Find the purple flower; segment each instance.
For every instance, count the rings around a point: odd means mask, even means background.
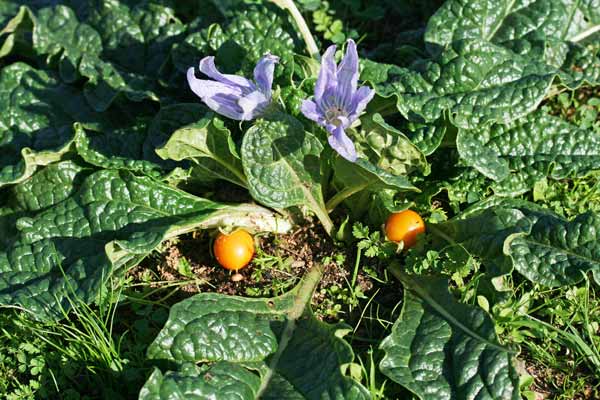
[[[315,88],[314,100],[304,100],[301,109],[302,113],[308,118],[325,127],[330,134],[328,140],[331,147],[343,157],[352,162],[356,161],[357,156],[354,144],[344,131],[355,121],[364,110],[369,101],[373,98],[374,92],[371,88],[364,86],[357,88],[359,63],[355,42],[350,39],[347,43],[346,53],[340,64],[336,66],[334,58],[336,49],[335,45],[330,46],[323,56],[321,66]]]
[[[275,64],[279,61],[279,57],[268,54],[260,59],[254,70],[255,83],[241,76],[220,73],[216,68],[214,62],[214,57],[210,56],[203,58],[199,64],[199,70],[213,80],[206,80],[195,78],[194,68],[190,67],[187,72],[187,79],[191,89],[209,108],[218,113],[234,120],[251,120],[256,118],[265,111],[271,102],[273,77]]]

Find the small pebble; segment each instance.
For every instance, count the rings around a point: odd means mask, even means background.
[[[235,274],[231,276],[231,281],[235,282],[239,282],[243,280],[244,280],[244,276],[242,274],[238,273]]]

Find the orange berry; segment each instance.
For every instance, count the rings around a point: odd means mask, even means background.
[[[425,232],[425,223],[418,213],[411,210],[406,210],[401,212],[391,214],[388,218],[385,225],[385,232],[388,239],[395,242],[403,241],[406,249],[415,245],[417,240],[417,235]]]
[[[254,241],[252,236],[244,230],[240,229],[228,234],[219,233],[213,244],[213,250],[216,258],[220,265],[227,269],[236,271],[245,267],[251,260],[254,254]]]

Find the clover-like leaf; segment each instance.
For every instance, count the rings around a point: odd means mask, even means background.
[[[475,306],[458,303],[448,291],[448,282],[441,278],[410,276],[396,270],[395,274],[403,282],[405,289],[403,309],[400,317],[393,326],[391,335],[382,342],[381,347],[386,353],[380,365],[381,371],[392,380],[406,387],[421,399],[460,400],[474,399],[489,400],[506,399],[519,400],[519,377],[513,362],[514,354],[499,344],[492,319],[481,309]]]
[[[322,268],[316,265],[305,277],[300,285],[284,296],[273,298],[246,298],[216,294],[200,294],[172,306],[168,321],[148,350],[149,358],[164,359],[176,362],[215,362],[214,366],[233,365],[232,371],[241,376],[240,367],[257,372],[246,376],[237,384],[243,387],[255,387],[254,380],[259,377],[260,387],[253,396],[239,397],[245,399],[261,398],[272,399],[370,399],[368,391],[358,383],[342,374],[342,365],[352,361],[353,355],[350,346],[340,338],[344,331],[343,326],[329,326],[315,319],[310,310],[310,299],[322,273]],[[176,393],[185,387],[173,384],[172,388],[165,389],[164,396]],[[186,385],[204,387],[204,383],[185,378]],[[151,377],[146,387],[155,386],[156,377]],[[223,389],[219,389],[214,396],[223,396]]]

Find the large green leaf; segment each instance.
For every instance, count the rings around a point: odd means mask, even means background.
[[[515,269],[520,273],[532,281],[546,286],[553,287],[575,284],[583,279],[585,273],[592,271],[596,276],[600,271],[600,216],[590,212],[578,216],[572,221],[568,221],[553,215],[546,215],[538,216],[530,235],[517,238],[509,244],[508,254],[512,257]]]
[[[455,41],[434,61],[429,61],[415,65],[413,69],[407,69],[394,66],[378,67],[383,70],[372,74],[371,80],[378,94],[382,96],[398,95],[397,107],[407,119],[417,122],[434,123],[447,113],[456,126],[467,129],[474,129],[487,122],[507,123],[529,113],[537,107],[548,91],[556,74],[555,69],[543,63],[525,56],[520,56],[505,48],[482,40]]]
[[[429,230],[436,238],[432,244],[435,249],[453,245],[462,247],[469,253],[479,258],[489,274],[496,276],[511,273],[513,268],[511,259],[505,253],[507,247],[512,241],[529,233],[532,227],[532,223],[520,209],[504,208],[490,208],[478,213],[471,212],[467,218],[461,215],[448,221],[438,224],[432,224],[428,226]]]
[[[58,160],[67,151],[74,136],[73,123],[79,122],[87,126],[97,126],[100,119],[87,105],[81,93],[72,87],[62,84],[54,77],[45,71],[37,70],[27,64],[15,63],[1,69],[0,75],[0,106],[2,110],[0,117],[0,186],[21,181],[31,175],[39,165],[44,165]]]
[[[217,118],[211,112],[197,122],[179,129],[173,133],[171,137],[164,146],[156,150],[157,154],[164,159],[171,159],[176,161],[187,160],[192,160],[194,164],[193,175],[203,180],[218,179],[226,180],[247,188],[246,180],[243,170],[242,164],[229,130],[224,126],[223,121]]]
[[[171,47],[178,35],[184,32],[184,25],[176,18],[172,9],[160,5],[143,2],[133,7],[115,0],[105,1],[96,1],[90,0],[79,17],[70,7],[62,5],[47,7],[35,12],[35,22],[33,30],[33,47],[38,54],[45,55],[48,64],[52,65],[57,62],[62,79],[68,82],[75,81],[81,76],[88,78],[84,90],[88,102],[96,110],[105,111],[121,92],[130,100],[139,101],[148,98],[157,100],[156,81],[163,66],[169,58]]]
[[[353,360],[352,348],[340,338],[346,331],[344,327],[327,325],[313,318],[309,305],[313,291],[320,279],[322,271],[320,267],[315,267],[297,288],[284,296],[267,299],[257,299],[211,294],[200,294],[172,306],[168,322],[148,349],[149,358],[180,362],[217,362],[211,367],[223,370],[221,366],[233,366],[223,379],[232,379],[231,374],[236,374],[238,389],[247,391],[236,399],[333,399],[346,400],[370,398],[368,391],[358,383],[342,374],[341,366]],[[205,391],[204,377],[195,372],[196,380],[189,374],[182,380],[171,379],[171,386],[162,385],[160,395],[156,389],[161,375],[153,375],[142,390],[145,399],[167,399],[190,387],[195,387]],[[225,399],[224,386],[210,388],[216,397]],[[258,372],[260,387],[256,390],[256,375],[243,373],[241,367]],[[166,377],[173,376],[174,372],[167,372]]]
[[[77,152],[86,162],[104,168],[125,169],[154,176],[173,169],[179,164],[186,167],[185,163],[174,162],[184,159],[173,156],[165,161],[157,156],[155,149],[163,144],[168,140],[172,133],[189,124],[202,121],[207,109],[201,104],[178,103],[164,107],[152,118],[141,112],[137,113],[130,110],[114,107],[108,112],[104,114],[105,120],[102,126],[91,129],[86,129],[80,125],[76,125],[76,137],[75,141]]]
[[[198,32],[193,33],[173,48],[173,61],[178,70],[182,72],[186,71],[189,67],[198,65],[199,60],[205,55],[215,55],[217,64],[224,72],[233,73],[241,73],[251,78],[254,66],[265,53],[269,52],[280,57],[280,62],[275,71],[275,76],[291,76],[295,46],[294,40],[287,29],[290,25],[285,15],[280,12],[276,7],[258,6],[246,9],[242,8],[235,16],[231,23],[225,27],[216,24]]]
[[[495,1],[485,0],[448,0],[429,20],[425,37],[427,42],[439,48],[431,48],[435,54],[442,48],[446,48],[456,41],[466,39],[482,39],[505,47],[519,54],[543,61],[561,70],[561,77],[568,86],[575,87],[586,81],[596,84],[600,83],[600,68],[597,58],[583,47],[571,41],[581,41],[600,24],[595,0],[562,0],[550,1],[538,0],[529,2],[506,0]]]
[[[446,48],[454,41],[465,39],[484,39],[498,44],[521,39],[544,39],[549,37],[568,40],[573,38],[586,29],[595,24],[600,24],[600,19],[593,0],[585,0],[573,1],[567,0],[545,1],[541,0],[529,1],[498,0],[494,1],[486,0],[449,0],[430,18],[425,36],[426,41]]]
[[[364,204],[354,204],[356,199],[350,196],[362,192],[368,193],[375,192],[383,192],[387,190],[400,191],[419,191],[405,176],[396,176],[372,164],[366,159],[360,158],[354,163],[348,161],[341,157],[336,157],[334,163],[334,181],[338,187],[338,192],[326,204],[328,210],[332,210],[341,202],[348,199],[355,207],[355,212],[366,207]],[[370,198],[369,194],[365,194]]]
[[[291,116],[279,114],[270,119],[259,119],[246,133],[243,139],[241,150],[243,167],[247,178],[251,195],[258,201],[270,207],[281,208],[304,205],[319,215],[324,208],[323,198],[321,190],[321,168],[320,155],[323,149],[321,142],[312,134],[304,130],[303,125]]]
[[[507,125],[495,125],[469,130],[458,129],[457,146],[461,157],[469,164],[486,176],[497,181],[505,180],[512,173],[520,176],[519,180],[523,181],[528,187],[532,187],[535,182],[546,177],[557,179],[583,176],[596,169],[600,169],[600,136],[590,134],[588,130],[580,129],[562,120],[539,111]]]
[[[169,371],[163,375],[160,370],[156,369],[141,390],[139,396],[139,400],[159,400],[163,399],[176,400],[188,400],[193,399],[197,400],[212,399],[216,400],[247,399],[255,399],[260,386],[260,379],[253,373],[236,364],[227,362],[219,362],[209,366],[199,367],[193,364],[183,364],[180,371]]]
[[[380,365],[382,372],[394,381],[406,387],[421,399],[460,400],[466,399],[494,400],[503,399],[517,400],[521,398],[519,392],[519,377],[513,364],[514,354],[499,344],[492,319],[481,309],[474,306],[458,303],[448,291],[447,280],[439,278],[410,276],[396,270],[395,274],[404,283],[405,291],[402,314],[393,326],[391,335],[382,342],[381,347],[386,353]]]
[[[146,177],[137,177],[126,171],[104,170],[90,174],[68,162],[49,166],[21,184],[12,187],[10,208],[16,216],[10,219],[15,225],[11,228],[13,234],[0,249],[0,303],[24,306],[40,319],[62,317],[61,308],[68,310],[75,297],[87,302],[93,301],[99,290],[115,269],[135,262],[155,248],[162,240],[188,231],[234,223],[240,227],[249,224],[261,230],[279,230],[287,224],[275,218],[266,210],[252,206],[228,206],[193,196]]]

